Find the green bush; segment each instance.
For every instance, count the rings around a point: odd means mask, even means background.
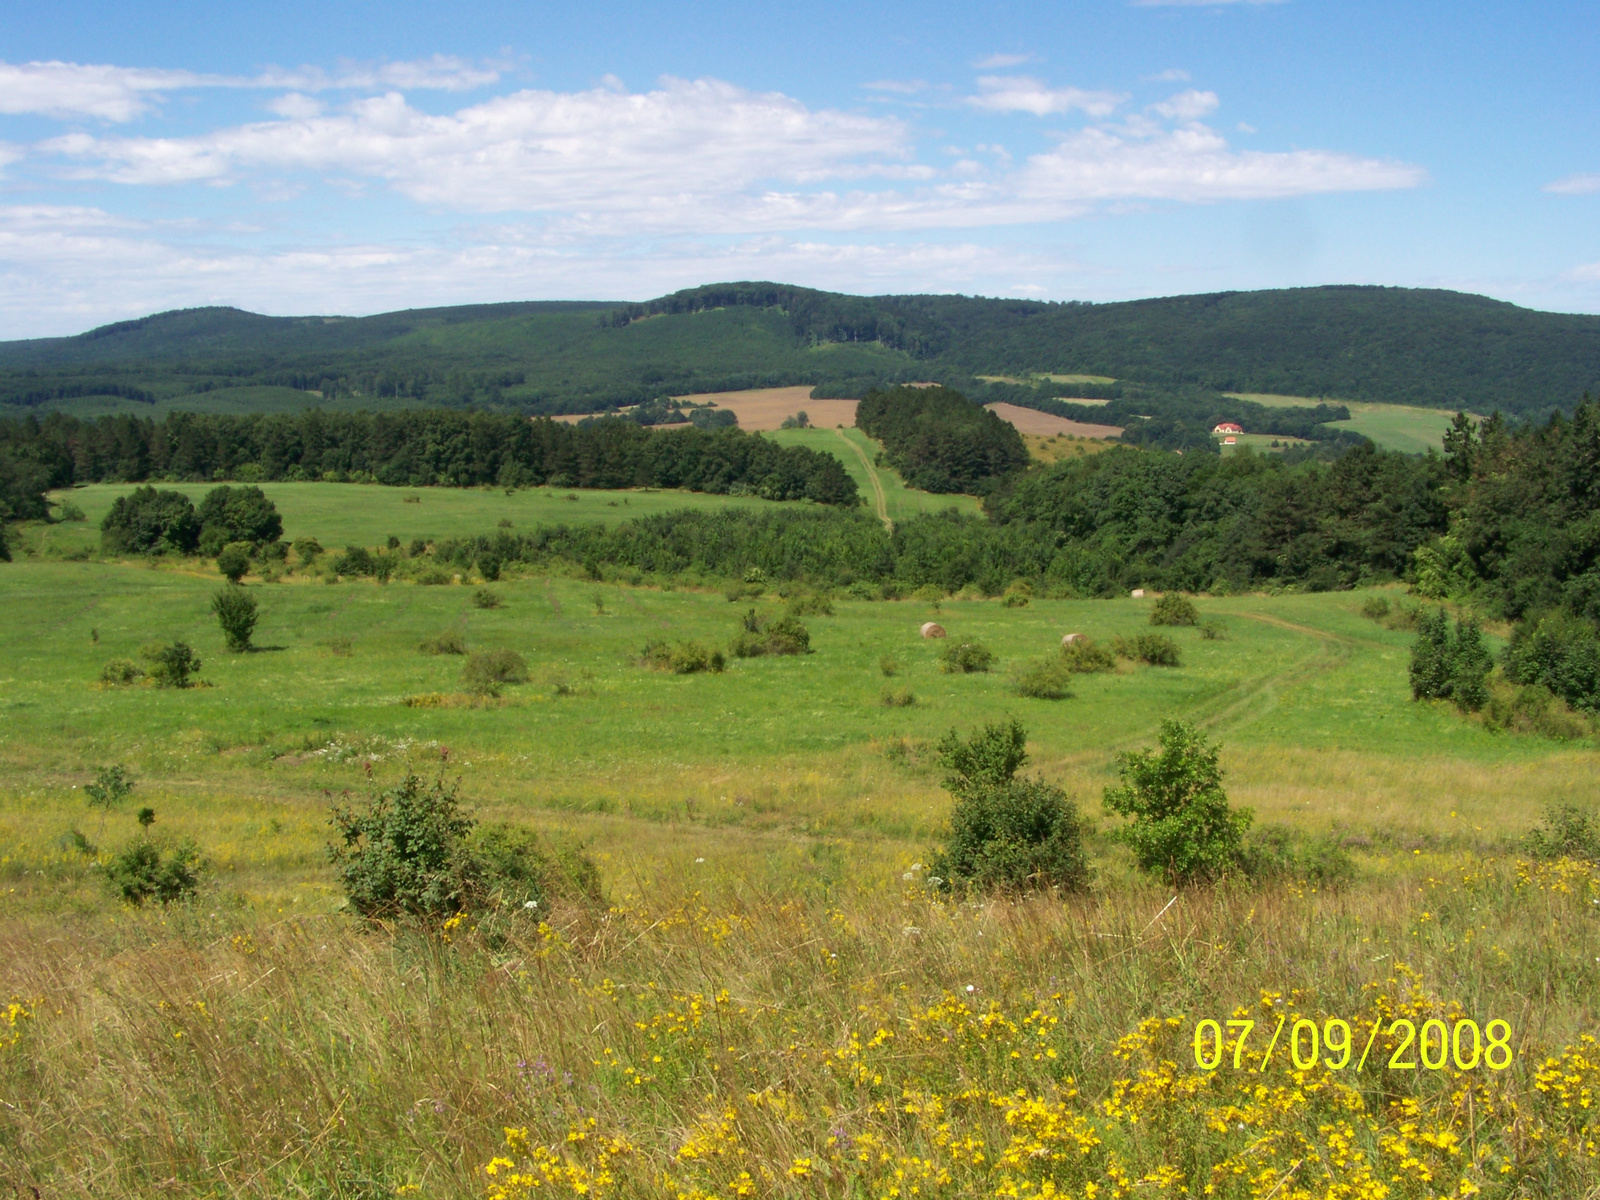
[[[1365,598],[1360,611],[1362,616],[1371,620],[1380,621],[1389,616],[1391,607],[1389,600],[1386,596],[1378,595],[1372,595]]]
[[[1485,726],[1491,730],[1530,734],[1566,741],[1590,737],[1595,731],[1595,718],[1574,710],[1542,684],[1519,685],[1503,680],[1490,682],[1488,699],[1481,711]]]
[[[198,890],[203,871],[200,851],[193,841],[186,840],[166,850],[148,839],[141,839],[113,857],[106,867],[105,878],[113,893],[131,905],[140,906],[151,900],[167,905],[191,896]]]
[[[419,649],[424,655],[464,655],[469,652],[464,635],[458,630],[452,629],[444,631],[430,639],[426,639],[419,644]]]
[[[1576,709],[1593,714],[1600,710],[1600,637],[1593,622],[1565,613],[1555,613],[1534,621],[1523,621],[1516,626],[1503,656],[1505,675],[1513,681],[1525,685],[1541,685]]]
[[[333,561],[333,570],[339,575],[358,577],[372,576],[376,574],[378,565],[375,556],[364,547],[348,546],[345,551]]]
[[[101,525],[103,546],[109,553],[132,554],[193,553],[198,546],[200,526],[194,507],[187,495],[176,491],[158,490],[148,484],[116,499]]]
[[[324,549],[315,537],[303,537],[295,540],[292,544],[292,548],[299,562],[303,565],[309,565],[324,553]]]
[[[1115,637],[1110,648],[1117,656],[1155,666],[1177,667],[1181,665],[1181,654],[1178,646],[1168,635],[1151,633],[1140,633],[1131,638]]]
[[[191,677],[201,670],[202,664],[199,657],[187,643],[179,641],[169,644],[151,643],[141,649],[141,656],[149,666],[149,675],[159,687],[186,688],[192,685]]]
[[[720,673],[725,669],[725,661],[721,652],[707,647],[696,641],[682,641],[677,643],[653,642],[647,644],[642,652],[641,661],[643,665],[652,669],[663,670],[682,675],[705,672]]]
[[[1097,645],[1089,639],[1083,638],[1063,647],[1061,651],[1061,661],[1068,671],[1075,673],[1093,673],[1108,672],[1115,669],[1115,659],[1111,651]]]
[[[115,686],[128,686],[146,677],[146,671],[130,659],[112,659],[102,669],[99,682]]]
[[[1200,624],[1198,628],[1203,640],[1226,640],[1225,628],[1220,622],[1214,619],[1208,619]]]
[[[1199,617],[1196,607],[1187,597],[1173,593],[1163,595],[1157,599],[1150,613],[1149,624],[1157,626],[1193,626],[1198,623]]]
[[[743,620],[744,630],[736,636],[729,649],[735,657],[746,658],[768,655],[794,655],[810,653],[809,632],[804,624],[794,615],[786,615],[770,623],[753,609],[748,612]]]
[[[881,702],[884,707],[894,708],[911,707],[916,705],[916,696],[908,689],[884,689],[881,698]]]
[[[457,852],[456,870],[470,907],[525,909],[541,914],[556,899],[597,902],[603,899],[598,870],[592,860],[569,842],[547,840],[531,829],[506,823],[475,827]]]
[[[55,519],[60,522],[82,522],[87,520],[86,514],[81,507],[69,501],[64,501],[59,504]]]
[[[251,648],[251,638],[258,619],[258,607],[255,596],[248,590],[234,583],[214,593],[211,604],[212,610],[217,616],[225,637],[228,650],[235,652],[245,652]]]
[[[1600,819],[1589,809],[1567,802],[1546,806],[1542,822],[1525,836],[1522,843],[1525,852],[1538,859],[1570,858],[1600,865]]]
[[[1219,878],[1242,866],[1243,837],[1254,817],[1249,810],[1231,810],[1223,786],[1218,751],[1189,723],[1168,720],[1161,723],[1159,753],[1149,750],[1119,753],[1117,759],[1122,785],[1105,789],[1105,806],[1130,820],[1114,835],[1130,847],[1140,868],[1177,885]]]
[[[233,584],[237,584],[249,571],[251,565],[249,545],[243,543],[233,543],[224,547],[217,555],[217,565],[219,572]]]
[[[1410,685],[1414,699],[1451,699],[1462,711],[1478,711],[1489,698],[1487,679],[1492,667],[1492,661],[1477,621],[1469,619],[1457,621],[1452,631],[1447,613],[1442,609],[1431,609],[1419,619],[1418,638],[1412,647],[1409,668]]]
[[[487,588],[478,588],[474,593],[472,600],[474,607],[485,610],[497,609],[502,607],[503,601],[499,594]]]
[[[1019,608],[1029,606],[1031,600],[1029,595],[1018,592],[1008,591],[1003,597],[1002,602],[1003,606],[1009,608]]]
[[[1347,883],[1355,877],[1355,864],[1349,852],[1331,835],[1306,836],[1281,826],[1253,829],[1241,852],[1241,863],[1249,874],[1258,878],[1290,878],[1326,888]]]
[[[235,542],[243,542],[256,549],[281,537],[283,530],[282,520],[275,506],[257,486],[223,486],[214,487],[202,501],[196,514],[201,526],[200,545],[202,552],[214,555],[224,545]]]
[[[416,582],[420,585],[432,586],[447,585],[453,583],[452,576],[447,572],[436,568],[425,570],[416,576]]]
[[[954,798],[949,842],[931,855],[929,881],[937,886],[1007,891],[1051,887],[1076,890],[1087,885],[1091,874],[1083,845],[1083,827],[1077,808],[1062,790],[1037,779],[1017,779],[1016,773],[1026,760],[1026,732],[1018,722],[986,725],[966,740],[951,730],[938,744],[938,759],[947,772],[944,785]]]
[[[1016,677],[1015,687],[1019,695],[1030,698],[1057,700],[1071,698],[1073,694],[1070,688],[1072,672],[1062,661],[1059,655],[1041,660],[1027,667]]]
[[[787,606],[788,614],[794,617],[815,616],[833,616],[835,611],[831,599],[826,595],[818,593],[802,593],[789,599]]]
[[[940,669],[945,673],[964,673],[989,672],[995,661],[995,654],[979,642],[959,642],[947,639],[940,653]]]
[[[501,648],[472,654],[463,668],[460,681],[468,691],[476,695],[499,696],[505,685],[526,683],[529,678],[529,670],[525,659],[513,650]]]
[[[417,775],[408,773],[397,786],[370,794],[361,811],[347,804],[334,806],[329,818],[339,838],[326,849],[351,908],[366,918],[416,917],[435,920],[459,912],[470,889],[459,868],[458,855],[475,821],[459,810],[458,783],[447,786],[441,777],[428,786]]]
[[[892,656],[884,655],[880,657],[879,664],[882,675],[886,677],[892,677],[896,675],[898,671],[898,663]]]

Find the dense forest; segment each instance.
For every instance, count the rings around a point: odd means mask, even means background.
[[[1202,423],[1235,391],[1385,401],[1542,419],[1600,386],[1600,317],[1536,312],[1486,298],[1436,290],[1335,287],[1177,297],[1111,304],[1053,303],[958,296],[848,296],[771,283],[733,283],[694,288],[639,305],[550,302],[416,310],[362,318],[268,317],[226,308],[184,310],[118,323],[75,337],[0,343],[0,411],[252,411],[303,408],[490,407],[537,415],[609,411],[671,395],[764,386],[809,384],[821,395],[864,396],[869,390],[906,382],[940,382],[977,398],[1031,404],[1084,397],[1128,402],[1113,415]],[[1049,381],[1042,372],[1110,377],[1114,384]],[[1145,438],[1168,446],[1183,439],[1169,431]]]
[[[159,420],[114,416],[90,423],[59,414],[0,423],[0,499],[17,516],[43,515],[37,491],[80,482],[166,480],[343,480],[414,486],[663,487],[850,506],[858,503],[857,487],[836,457],[800,447],[786,447],[736,429],[707,430],[692,426],[656,432],[630,421],[613,419],[577,425],[481,411],[409,410],[381,414],[308,412],[254,417],[176,413]]]
[[[1016,428],[960,393],[943,387],[899,387],[868,392],[857,408],[856,426],[883,443],[885,460],[900,473],[909,486],[936,493],[979,493],[988,489],[990,482],[1022,470],[1028,465],[1028,452]]]

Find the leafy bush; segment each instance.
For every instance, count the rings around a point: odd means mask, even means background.
[[[1523,849],[1533,857],[1541,859],[1571,858],[1600,865],[1600,820],[1593,811],[1571,803],[1559,803],[1545,807],[1542,823],[1523,838]]]
[[[499,696],[503,687],[508,684],[520,684],[528,681],[529,671],[525,659],[513,650],[501,648],[472,654],[462,670],[461,682],[468,691],[476,695]]]
[[[884,689],[880,700],[883,706],[891,708],[913,707],[916,703],[916,697],[909,689]]]
[[[408,773],[397,786],[370,794],[361,812],[347,804],[334,806],[329,817],[340,839],[326,848],[351,908],[366,918],[406,916],[437,918],[452,915],[460,909],[468,887],[458,868],[458,852],[476,822],[459,809],[458,782],[447,786],[441,777],[428,786],[417,775]]]
[[[1388,597],[1380,595],[1372,595],[1365,598],[1360,611],[1362,616],[1371,620],[1380,621],[1389,616],[1391,607]]]
[[[1594,718],[1574,710],[1542,684],[1518,685],[1505,680],[1490,682],[1488,700],[1480,711],[1486,727],[1492,730],[1533,734],[1557,740],[1575,740],[1587,737],[1595,732]]]
[[[191,684],[191,676],[198,673],[202,666],[200,658],[187,643],[179,641],[170,644],[152,643],[141,648],[141,656],[149,665],[149,675],[159,687],[188,688]]]
[[[503,604],[503,600],[499,594],[487,588],[479,588],[473,593],[472,602],[476,608],[486,610],[499,609]]]
[[[648,643],[641,654],[642,665],[653,669],[669,671],[675,674],[691,674],[703,672],[720,673],[725,669],[725,661],[721,652],[707,647],[696,641],[683,641],[672,644],[661,642]]]
[[[966,740],[951,730],[938,744],[938,759],[947,772],[944,785],[954,798],[949,843],[930,858],[930,879],[939,879],[945,886],[1010,891],[1047,887],[1077,889],[1086,886],[1091,873],[1083,847],[1083,827],[1077,808],[1062,790],[1037,779],[1017,779],[1016,773],[1026,760],[1026,732],[1018,722],[986,725]]]
[[[104,816],[122,803],[133,790],[136,781],[123,765],[117,764],[98,769],[95,780],[84,788],[89,808],[101,810],[103,824]]]
[[[1031,600],[1029,595],[1020,592],[1008,591],[1002,599],[1003,606],[1009,608],[1019,608],[1029,606]]]
[[[348,576],[372,576],[376,574],[377,564],[374,555],[364,547],[347,546],[345,552],[336,558],[332,565],[336,574]]]
[[[1156,626],[1195,626],[1200,618],[1196,606],[1187,597],[1174,593],[1167,593],[1157,599],[1150,613],[1149,624]]]
[[[198,847],[190,839],[165,850],[148,839],[141,839],[113,857],[106,867],[105,877],[113,892],[133,906],[142,906],[146,901],[153,900],[165,905],[188,898],[198,890],[204,868]]]
[[[133,661],[126,659],[113,659],[103,666],[100,676],[100,682],[111,686],[128,686],[146,677],[146,671]]]
[[[1258,878],[1286,877],[1323,887],[1330,887],[1349,882],[1355,876],[1355,864],[1347,849],[1330,835],[1307,836],[1280,826],[1253,829],[1241,853],[1241,862],[1249,874]]]
[[[129,554],[193,553],[198,546],[200,526],[193,504],[184,493],[162,490],[146,485],[116,499],[101,525],[103,546],[110,553]]]
[[[248,590],[234,583],[214,593],[211,604],[212,610],[217,616],[230,651],[243,652],[251,649],[251,638],[258,619],[258,607],[255,596]]]
[[[891,655],[882,655],[879,660],[880,671],[884,677],[892,677],[896,675],[899,669],[897,661]]]
[[[282,520],[275,506],[258,486],[214,487],[202,501],[196,514],[201,526],[199,546],[203,554],[214,555],[227,543],[244,542],[254,549],[279,539],[283,531]]]
[[[799,619],[789,614],[769,623],[752,609],[744,619],[744,630],[736,636],[730,647],[735,657],[746,658],[768,655],[794,655],[810,653],[809,631]]]
[[[1202,640],[1226,640],[1225,627],[1218,621],[1214,619],[1208,619],[1198,626]]]
[[[324,553],[324,549],[315,537],[305,537],[294,540],[291,547],[302,565],[309,565]]]
[[[1140,868],[1178,885],[1218,878],[1242,866],[1243,837],[1254,817],[1249,810],[1231,810],[1223,786],[1218,752],[1190,723],[1169,720],[1161,723],[1159,753],[1149,750],[1119,753],[1117,759],[1122,785],[1105,789],[1105,807],[1131,820],[1114,834],[1131,848]]]
[[[423,654],[432,655],[464,655],[469,652],[464,635],[458,630],[452,629],[442,632],[433,638],[425,640],[419,644],[419,649]]]
[[[787,605],[788,614],[795,617],[814,616],[833,616],[835,611],[831,599],[826,595],[818,593],[803,593],[790,598]]]
[[[1117,656],[1155,666],[1177,667],[1181,665],[1181,654],[1178,646],[1168,635],[1151,633],[1140,633],[1131,638],[1115,637],[1110,648]]]
[[[1068,671],[1075,673],[1096,673],[1113,671],[1115,667],[1115,659],[1111,651],[1096,644],[1091,639],[1083,638],[1061,648],[1061,661]]]
[[[436,568],[426,570],[417,575],[416,582],[420,585],[435,586],[452,584],[452,576],[447,572]]]
[[[1593,714],[1600,710],[1600,637],[1593,622],[1565,613],[1555,613],[1534,621],[1519,622],[1503,655],[1505,675],[1514,682],[1527,685],[1541,685],[1576,709]]]
[[[1073,694],[1070,688],[1072,672],[1057,656],[1041,660],[1028,666],[1016,677],[1015,686],[1018,694],[1025,697],[1055,700],[1071,698]]]
[[[966,642],[946,641],[940,652],[940,669],[945,673],[964,673],[989,672],[995,661],[995,654],[979,642]]]
[[[217,555],[217,565],[219,572],[233,584],[237,584],[248,573],[251,564],[248,544],[233,543],[224,547]]]
[[[1464,711],[1478,711],[1488,699],[1487,679],[1493,663],[1477,622],[1470,619],[1457,621],[1452,631],[1447,613],[1442,609],[1432,609],[1423,614],[1419,622],[1418,637],[1412,648],[1409,669],[1410,684],[1414,699],[1450,699]]]
[[[506,823],[475,827],[457,851],[455,868],[470,908],[547,909],[552,899],[598,902],[603,898],[598,871],[593,861],[568,841],[549,841],[531,829]]]

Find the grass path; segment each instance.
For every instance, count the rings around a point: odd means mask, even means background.
[[[866,473],[874,493],[877,515],[888,530],[893,531],[893,523],[888,514],[887,499],[878,474],[864,450],[856,443],[850,440],[841,429],[836,429],[835,433],[858,457]]]
[[[1292,632],[1314,640],[1317,647],[1282,669],[1244,679],[1218,699],[1226,702],[1214,711],[1199,718],[1202,727],[1216,731],[1248,725],[1272,712],[1277,706],[1280,691],[1291,689],[1320,673],[1335,669],[1349,658],[1355,642],[1336,633],[1261,613],[1235,610],[1218,610],[1224,613]]]

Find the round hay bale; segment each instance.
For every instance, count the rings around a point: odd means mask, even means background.
[[[1144,598],[1146,594],[1145,589],[1141,588],[1137,588],[1132,591],[1131,596],[1135,599],[1140,599]]]
[[[947,636],[944,628],[935,622],[926,622],[921,627],[921,637],[925,639],[941,639]]]
[[[1080,633],[1075,632],[1064,635],[1060,643],[1063,648],[1069,647],[1074,644],[1086,640],[1086,635]]]

